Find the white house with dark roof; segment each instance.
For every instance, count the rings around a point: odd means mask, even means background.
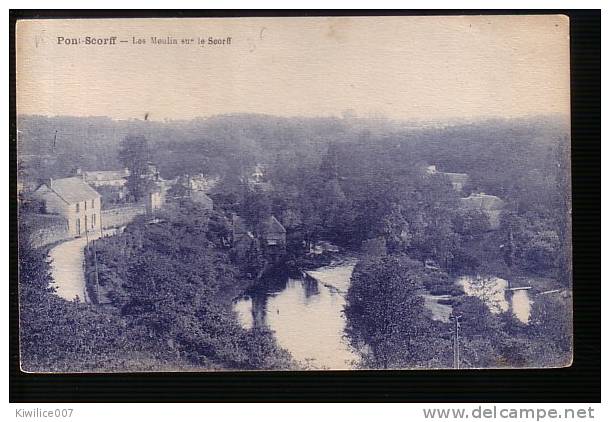
[[[99,193],[90,186],[80,177],[71,177],[55,180],[50,180],[49,183],[41,185],[34,193],[35,198],[43,202],[45,213],[63,216],[66,220],[67,230],[70,235],[77,236],[83,235],[86,232],[101,232],[101,197]]]

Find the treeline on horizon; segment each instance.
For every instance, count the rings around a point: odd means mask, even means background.
[[[485,179],[519,162],[529,165],[531,171],[544,171],[551,163],[546,152],[563,136],[568,137],[568,121],[558,116],[544,116],[515,119],[491,119],[462,123],[421,126],[417,123],[361,118],[291,118],[251,114],[236,114],[181,121],[112,120],[106,117],[52,117],[23,115],[18,117],[18,160],[31,169],[36,168],[40,173],[32,171],[27,175],[32,178],[65,177],[77,166],[87,170],[108,170],[122,167],[117,152],[123,139],[130,135],[144,136],[150,143],[151,160],[158,164],[162,177],[171,178],[184,173],[201,173],[222,174],[238,164],[271,163],[280,156],[292,155],[303,160],[320,161],[330,142],[352,146],[361,143],[392,151],[393,155],[413,161],[425,161],[439,166],[441,170],[451,172],[467,172],[477,178],[477,170],[488,173],[478,178]]]

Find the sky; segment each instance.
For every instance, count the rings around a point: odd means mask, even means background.
[[[184,119],[231,113],[261,113],[282,116],[340,116],[347,111],[361,117],[383,117],[402,120],[433,120],[499,117],[511,118],[554,113],[569,115],[569,21],[564,15],[535,16],[266,18],[55,20],[18,21],[16,37],[17,78],[17,114],[89,116],[108,116],[115,119],[143,119],[147,113],[151,120]],[[195,40],[192,44],[156,45],[151,43],[151,37],[168,38]],[[123,41],[112,45],[85,45],[85,37],[109,38],[114,36]],[[209,39],[226,40],[224,45],[198,44],[198,38]],[[57,37],[81,39],[81,44],[67,45]],[[146,40],[146,44],[133,44],[133,37]]]

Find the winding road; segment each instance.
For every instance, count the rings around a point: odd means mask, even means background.
[[[86,286],[84,270],[84,251],[87,241],[86,237],[81,237],[66,241],[56,246],[49,251],[49,256],[51,259],[51,272],[53,280],[51,286],[56,288],[56,294],[65,300],[72,301],[78,297],[82,302],[87,302]],[[99,238],[99,234],[97,235],[89,234],[89,240]]]

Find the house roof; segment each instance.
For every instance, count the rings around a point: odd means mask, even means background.
[[[255,191],[265,192],[266,193],[271,192],[275,189],[271,182],[257,182],[250,180],[247,183],[250,190]]]
[[[467,182],[469,177],[468,174],[460,173],[441,173],[447,176],[450,180],[451,182],[456,183],[465,183]]]
[[[191,196],[194,200],[202,202],[211,203],[213,203],[213,201],[204,191],[200,190],[195,190],[191,192]]]
[[[284,234],[287,232],[283,226],[274,216],[271,216],[259,224],[258,230],[262,235],[271,234]]]
[[[482,193],[473,194],[468,197],[459,199],[463,208],[471,209],[488,210],[488,211],[495,210],[500,210],[504,208],[505,202],[501,199],[495,196]]]
[[[163,192],[163,187],[162,185],[158,183],[153,183],[149,188],[149,192],[154,193],[159,193]]]
[[[87,200],[99,198],[100,194],[83,181],[81,177],[72,177],[68,178],[58,179],[52,181],[51,186],[46,186],[48,189],[56,194],[66,202],[72,204]],[[39,190],[39,191],[43,192],[46,190]]]
[[[110,181],[124,178],[129,176],[129,172],[126,168],[122,170],[118,170],[96,171],[87,171],[83,172],[86,181]]]
[[[257,226],[257,231],[259,235],[266,236],[272,234],[286,234],[286,231],[282,224],[273,216],[270,216],[262,222]],[[233,217],[233,233],[235,237],[251,233],[252,232],[248,226],[247,222],[239,216],[235,215]]]
[[[464,173],[455,173],[438,171],[435,165],[428,165],[426,168],[426,172],[429,174],[435,174],[444,175],[448,177],[452,182],[457,183],[465,183],[469,178],[468,174]]]

